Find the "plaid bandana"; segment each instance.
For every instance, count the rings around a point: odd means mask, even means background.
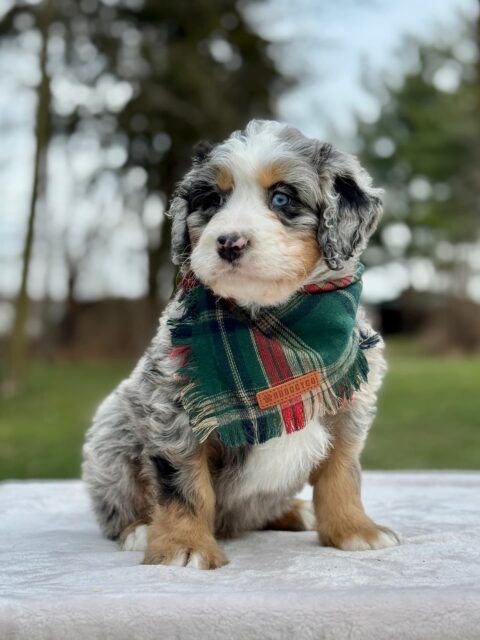
[[[262,308],[253,318],[232,301],[218,298],[189,273],[180,283],[181,297],[185,312],[182,318],[170,321],[173,356],[183,354],[183,365],[178,371],[187,381],[181,392],[181,400],[196,436],[201,443],[215,431],[226,446],[238,446],[262,443],[285,432],[289,434],[302,429],[312,418],[327,413],[334,415],[368,377],[368,364],[360,344],[361,337],[356,320],[363,266],[359,265],[356,275],[337,280],[309,285],[281,306]]]

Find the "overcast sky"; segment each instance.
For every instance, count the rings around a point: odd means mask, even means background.
[[[307,135],[326,137],[336,136],[348,145],[348,137],[354,134],[355,113],[373,120],[378,114],[379,104],[363,85],[362,76],[366,76],[370,81],[379,82],[385,77],[399,81],[410,62],[403,45],[407,36],[426,42],[440,44],[455,41],[466,19],[474,19],[478,10],[478,0],[323,0],[267,0],[252,12],[262,34],[278,45],[274,47],[275,55],[283,67],[299,79],[298,86],[279,101],[279,112],[281,117],[302,129]]]
[[[408,35],[430,42],[456,42],[464,17],[474,18],[478,5],[477,0],[297,0],[267,0],[251,12],[252,19],[264,36],[272,42],[272,51],[279,65],[297,79],[297,86],[281,99],[278,105],[279,117],[299,127],[308,135],[339,141],[348,148],[353,140],[356,113],[373,120],[378,113],[378,101],[364,88],[363,76],[376,83],[385,77],[398,82],[410,62],[402,45]],[[17,286],[19,275],[18,263],[12,259],[19,252],[23,240],[31,179],[33,148],[32,121],[34,107],[33,94],[27,86],[35,81],[35,65],[31,58],[11,60],[0,54],[0,294],[12,294]],[[104,295],[135,296],[144,294],[146,261],[141,249],[143,240],[140,232],[128,228],[107,256],[101,256],[93,262],[92,272],[84,285],[84,296]],[[372,298],[386,296],[385,283],[389,283],[389,293],[393,298],[392,281],[398,289],[405,286],[405,274],[397,270],[396,275],[371,274],[366,280],[366,294]],[[31,292],[41,295],[45,278],[43,267],[48,246],[44,245],[37,252],[31,275]],[[66,185],[68,176],[63,180],[57,175],[56,188],[63,192],[63,200],[52,207],[51,215],[69,215]],[[51,294],[61,297],[64,292],[64,279],[60,262],[56,265],[54,256],[49,256],[54,262],[52,272],[58,276],[51,284]],[[59,149],[53,161],[61,172],[64,161]],[[108,208],[113,216],[118,205],[113,199]]]

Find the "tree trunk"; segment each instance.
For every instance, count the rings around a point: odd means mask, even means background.
[[[148,253],[148,287],[147,292],[152,328],[157,328],[159,312],[161,311],[166,300],[159,300],[159,285],[158,276],[163,267],[170,262],[171,232],[172,221],[167,216],[163,222],[160,244],[157,246],[149,248]],[[171,158],[165,158],[165,168],[161,187],[163,192],[169,200],[174,189],[177,177],[173,168],[175,164]],[[174,285],[174,280],[172,277],[172,289]]]
[[[154,330],[158,323],[158,317],[165,303],[165,299],[160,299],[159,294],[159,276],[164,266],[170,262],[170,245],[171,223],[170,219],[166,218],[163,223],[162,232],[162,236],[160,244],[157,247],[148,249],[148,285],[147,296],[149,304],[148,306],[150,316],[149,323]],[[172,288],[173,286],[173,278],[172,280]]]
[[[42,41],[40,55],[40,82],[37,89],[37,101],[35,131],[36,143],[33,172],[33,177],[26,236],[23,252],[21,281],[15,307],[15,316],[10,340],[9,361],[9,368],[7,372],[7,388],[12,392],[16,392],[22,384],[24,380],[27,361],[28,339],[26,333],[26,327],[29,306],[28,289],[28,277],[33,245],[36,212],[41,193],[45,193],[46,171],[46,158],[49,136],[50,114],[50,80],[47,68],[48,44],[48,32],[52,14],[52,0],[45,0],[44,10],[39,13],[37,25],[41,35]]]
[[[476,40],[477,56],[476,71],[477,105],[476,103],[477,111],[477,117],[480,113],[480,0],[479,0],[478,13],[476,24]],[[476,121],[480,123],[480,117]],[[477,145],[477,151],[479,146]],[[480,124],[479,127],[480,130]]]
[[[476,24],[476,45],[477,51],[476,74],[476,102],[475,107],[476,139],[474,146],[473,168],[474,174],[473,178],[474,182],[473,187],[474,200],[473,205],[475,211],[480,211],[480,0],[479,0],[478,13]],[[477,227],[477,233],[480,231]]]

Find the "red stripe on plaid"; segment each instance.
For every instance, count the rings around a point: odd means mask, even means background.
[[[334,280],[328,281],[320,285],[316,284],[309,284],[305,285],[303,289],[308,293],[318,293],[332,291],[347,286],[353,281],[354,277],[350,275],[338,280]]]
[[[284,354],[284,353],[277,340],[271,338],[268,342],[269,342],[275,363],[280,371],[280,379],[287,380],[287,376],[294,377]]]
[[[178,288],[184,290],[186,293],[199,284],[199,282],[195,275],[192,271],[188,271],[183,277],[178,284]]]
[[[355,276],[350,275],[340,279],[327,281],[321,284],[308,284],[303,287],[304,292],[315,294],[318,293],[327,292],[346,287],[355,280]],[[200,284],[193,271],[188,271],[179,282],[177,286],[187,292],[196,286]]]
[[[272,339],[267,340],[264,335],[255,330],[254,333],[256,344],[269,381],[272,386],[294,378],[291,370],[282,349],[276,340]],[[287,433],[291,433],[298,430],[302,429],[305,425],[303,409],[303,404],[300,398],[295,398],[292,402],[292,404],[281,406],[281,412]]]
[[[292,373],[289,368],[281,372],[287,377],[283,381],[278,372],[268,346],[268,342],[264,335],[258,331],[253,330],[253,332],[261,360],[264,366],[268,381],[273,385],[284,381],[292,376]]]
[[[271,386],[282,382],[293,377],[290,368],[282,369],[282,374],[287,377],[282,380],[278,372],[268,346],[268,342],[264,335],[257,331],[253,332],[261,360],[263,364],[269,382]],[[288,434],[294,430],[293,419],[293,413],[290,407],[281,407],[282,419]]]
[[[300,397],[297,402],[296,400],[293,406],[295,413],[296,418],[297,430],[302,429],[305,425],[304,406]]]
[[[302,429],[305,425],[303,411],[303,403],[300,396],[292,400],[290,406],[284,408],[288,410],[289,419],[288,426],[286,422],[286,425],[287,434]],[[275,361],[281,372],[281,376],[285,376],[285,372],[289,372],[291,377],[292,374],[284,353],[278,342],[274,339],[270,339],[269,342]]]
[[[189,354],[192,349],[188,346],[179,346],[177,347],[172,347],[169,352],[169,357],[172,359],[179,357],[179,361],[178,366],[183,367],[187,363]]]

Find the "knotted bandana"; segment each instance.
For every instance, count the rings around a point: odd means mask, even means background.
[[[368,364],[360,344],[362,340],[356,318],[364,266],[360,265],[355,275],[337,280],[308,285],[282,305],[263,308],[252,317],[232,300],[221,299],[189,274],[180,283],[182,301],[185,311],[180,319],[170,321],[173,355],[183,354],[184,361],[178,372],[185,380],[181,400],[196,436],[201,443],[215,431],[226,446],[252,445],[262,443],[285,432],[289,434],[302,429],[312,418],[325,414],[335,414],[368,377]],[[367,340],[369,348],[375,343],[371,335]]]

